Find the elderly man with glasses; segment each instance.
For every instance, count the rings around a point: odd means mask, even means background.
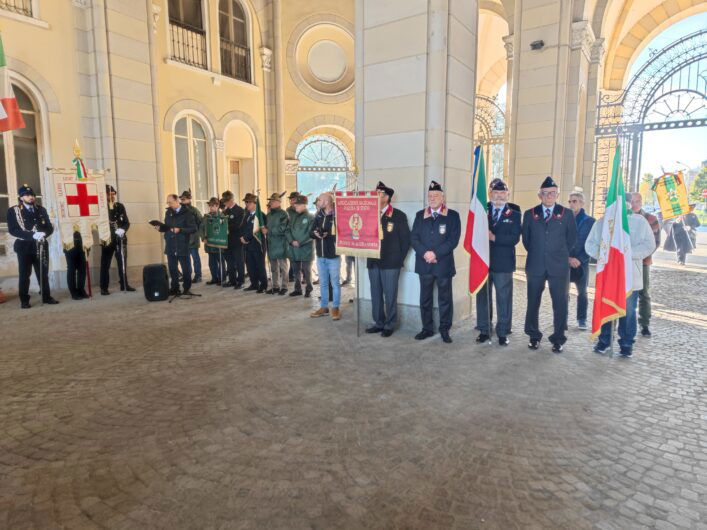
[[[553,353],[561,353],[565,342],[568,311],[568,292],[570,261],[570,252],[574,246],[577,235],[576,223],[572,211],[557,203],[558,187],[550,176],[542,184],[538,194],[542,203],[525,212],[522,225],[522,242],[527,251],[526,268],[528,301],[525,323],[525,332],[529,337],[528,347],[532,350],[537,350],[543,335],[539,328],[539,313],[542,296],[547,281],[552,301],[554,333],[549,337]]]
[[[587,214],[584,209],[585,199],[584,194],[580,191],[570,192],[569,201],[570,210],[574,213],[577,230],[577,236],[575,244],[570,253],[569,263],[570,267],[570,281],[575,284],[577,291],[577,324],[579,329],[587,330],[587,314],[588,304],[587,289],[589,277],[589,263],[590,257],[585,250],[585,243],[594,223],[595,219]]]

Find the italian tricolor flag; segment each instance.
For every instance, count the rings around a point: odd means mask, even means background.
[[[593,309],[592,330],[593,339],[600,334],[602,325],[626,315],[626,300],[632,290],[632,258],[626,200],[620,166],[620,151],[617,145],[613,162],[612,175],[606,201],[605,213],[602,224],[601,240],[597,265],[595,296]]]
[[[2,41],[2,37],[0,33],[0,128],[0,132],[10,131],[16,129],[21,129],[25,127],[25,124],[19,109],[18,104],[10,83]]]
[[[256,239],[262,244],[262,234],[260,229],[265,226],[264,217],[260,206],[259,197],[256,197],[256,208],[254,221],[253,226],[253,234]]]
[[[475,158],[474,175],[472,179],[472,192],[464,243],[464,248],[470,256],[469,291],[473,296],[483,287],[488,278],[490,260],[488,215],[487,188],[483,152],[478,145],[474,152]]]

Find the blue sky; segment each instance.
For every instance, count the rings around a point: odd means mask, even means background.
[[[677,162],[681,162],[691,167],[698,167],[702,160],[707,160],[707,127],[684,129],[675,131],[652,131],[644,134],[644,142],[641,173],[651,173],[655,176],[662,174],[661,165],[668,171],[674,171],[682,167]],[[707,28],[707,13],[702,13],[688,18],[671,26],[652,40],[646,48],[641,52],[631,68],[631,75],[638,71],[649,59],[650,49],[659,49],[686,35],[702,29]]]

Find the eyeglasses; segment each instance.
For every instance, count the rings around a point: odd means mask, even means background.
[[[541,195],[547,197],[552,197],[557,196],[558,192],[556,191],[543,191],[542,190]]]
[[[571,199],[567,202],[572,203],[577,203],[580,202],[576,199]]]

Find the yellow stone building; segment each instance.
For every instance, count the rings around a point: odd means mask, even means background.
[[[468,207],[473,144],[484,142],[491,170],[509,181],[515,201],[526,207],[533,205],[539,180],[550,173],[560,181],[563,195],[580,186],[592,197],[599,189],[595,137],[600,96],[625,89],[631,63],[654,36],[681,19],[707,10],[703,0],[26,0],[0,0],[0,23],[11,76],[28,128],[4,134],[0,178],[0,276],[11,284],[17,269],[5,223],[6,208],[14,203],[16,186],[26,181],[38,189],[51,215],[54,200],[49,191],[49,167],[66,167],[71,162],[74,139],[79,139],[87,167],[110,170],[107,180],[117,188],[131,218],[129,266],[136,269],[161,260],[161,239],[146,222],[162,216],[165,194],[191,189],[199,206],[228,188],[240,196],[258,189],[261,195],[298,189],[314,193],[337,183],[371,188],[379,178],[398,190],[397,201],[410,217],[423,205],[426,182],[433,178],[445,182],[450,204],[464,213]],[[417,287],[409,264],[401,288],[402,303],[416,305]],[[58,284],[65,266],[58,239],[53,237],[51,267]],[[462,268],[458,277],[460,297],[466,276]]]

